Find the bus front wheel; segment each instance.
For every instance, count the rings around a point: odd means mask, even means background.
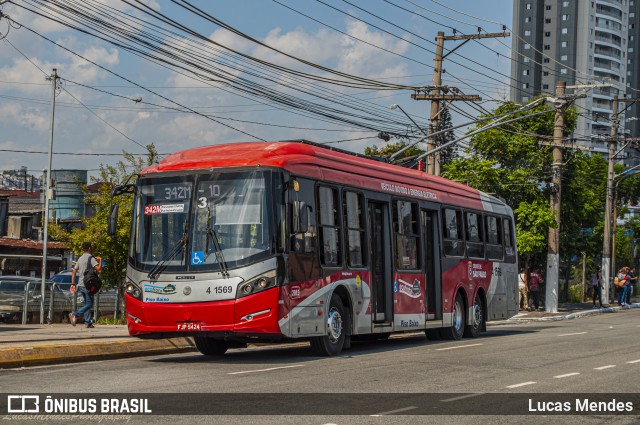
[[[315,353],[322,356],[333,356],[339,354],[342,350],[345,342],[347,318],[344,307],[340,298],[336,293],[332,295],[326,322],[327,326],[326,331],[326,335],[311,338],[311,346]]]
[[[229,342],[221,340],[206,337],[198,336],[194,337],[196,347],[202,354],[210,356],[221,356],[225,354],[229,347]]]
[[[452,312],[453,326],[446,328],[441,329],[441,334],[444,339],[449,340],[460,340],[462,337],[464,332],[466,320],[465,316],[465,305],[462,296],[459,292],[456,296]]]

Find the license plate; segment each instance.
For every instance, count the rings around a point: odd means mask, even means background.
[[[180,322],[182,323],[177,323],[177,330],[180,331],[200,331],[201,329],[201,325],[200,323],[188,322]]]

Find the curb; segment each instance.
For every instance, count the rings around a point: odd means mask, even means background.
[[[146,356],[161,354],[170,354],[197,351],[192,338],[172,338],[170,339],[151,340],[123,339],[118,341],[98,342],[83,344],[56,344],[27,347],[19,347],[0,349],[0,369],[18,368],[22,367],[68,363],[75,363],[89,361]]]
[[[602,308],[571,313],[564,315],[537,318],[529,317],[517,318],[513,317],[501,323],[502,324],[522,323],[531,322],[544,322],[565,320],[569,320],[582,317],[607,313],[613,313],[617,311],[622,311],[624,307],[618,306],[614,307],[606,307]],[[640,303],[634,303],[628,308],[640,308]]]

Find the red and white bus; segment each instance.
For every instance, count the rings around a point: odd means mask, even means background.
[[[235,343],[307,339],[319,355],[336,355],[356,337],[387,338],[391,333],[424,330],[428,338],[478,337],[488,321],[506,319],[517,313],[517,258],[512,210],[498,199],[458,183],[360,155],[304,141],[241,143],[209,146],[181,151],[142,171],[135,185],[134,206],[126,286],[126,306],[129,334],[144,338],[194,336],[197,348],[205,355],[222,355]]]

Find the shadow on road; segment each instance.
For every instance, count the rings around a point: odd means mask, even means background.
[[[289,365],[293,362],[297,363],[315,361],[326,358],[315,354],[308,343],[301,342],[279,344],[251,345],[247,348],[231,349],[222,357],[212,357],[199,354],[184,356],[186,355],[149,359],[150,362],[179,364],[202,363],[248,364],[264,363],[268,361],[270,365],[277,364]],[[537,328],[532,327],[518,330],[508,329],[491,330],[485,333],[478,339],[463,339],[459,341],[438,340],[434,341],[427,340],[424,334],[420,333],[396,336],[387,340],[353,341],[350,349],[343,351],[337,358],[348,358],[379,353],[419,348],[423,347],[428,349],[458,345],[473,344],[481,341],[486,338],[534,333],[540,331],[542,327]]]

